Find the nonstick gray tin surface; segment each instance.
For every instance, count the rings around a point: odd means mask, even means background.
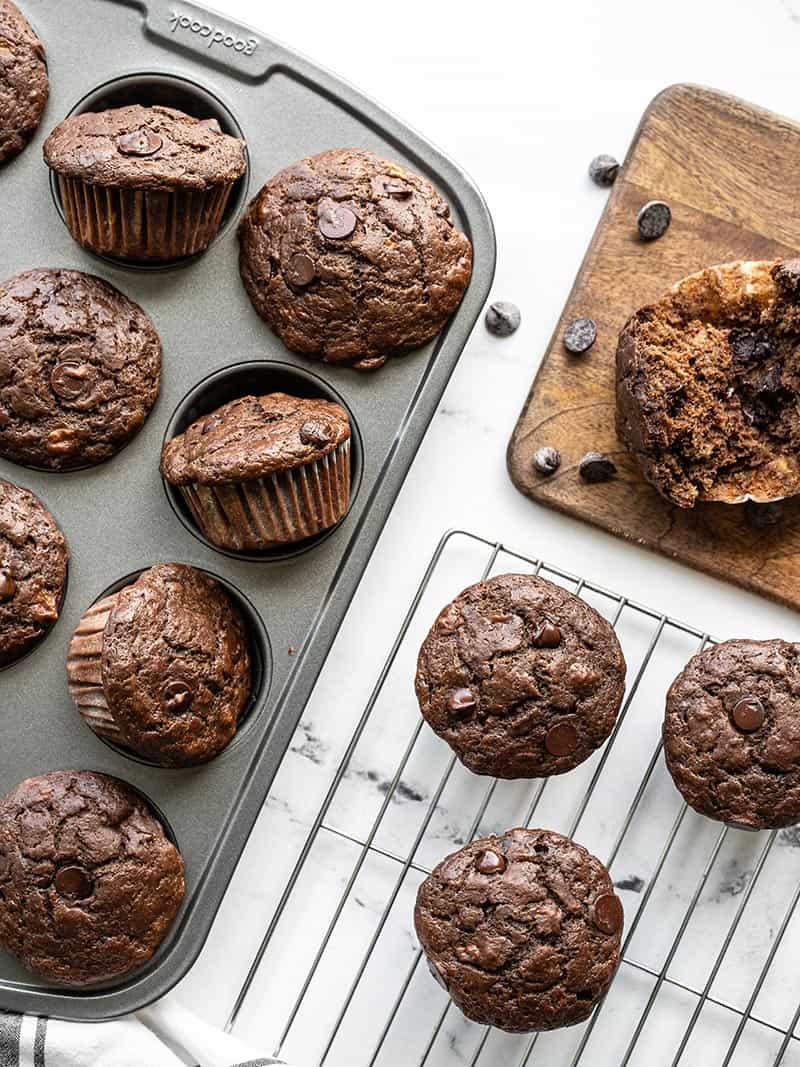
[[[46,46],[52,94],[34,142],[0,171],[0,279],[32,267],[70,267],[101,275],[142,305],[160,332],[164,348],[162,395],[143,429],[121,453],[101,467],[65,474],[42,473],[0,461],[0,475],[34,490],[56,517],[71,547],[69,585],[60,620],[35,651],[0,674],[0,793],[27,776],[58,768],[90,768],[118,776],[139,789],[163,815],[187,861],[187,896],[170,936],[150,963],[123,984],[86,994],[43,987],[0,951],[0,1008],[97,1021],[137,1009],[168,991],[196,960],[232,873],[337,630],[427,425],[489,291],[496,257],[491,219],[479,191],[452,161],[352,87],[261,34],[190,3],[145,0],[19,0]],[[450,201],[456,222],[473,241],[475,268],[469,289],[455,317],[435,342],[368,375],[306,361],[289,353],[252,310],[238,277],[235,223],[247,199],[277,170],[303,156],[346,144],[365,146],[428,175]],[[69,637],[84,608],[121,579],[159,561],[187,561],[220,577],[247,599],[269,638],[261,641],[266,684],[235,740],[219,758],[201,767],[179,771],[154,768],[109,748],[83,726],[66,690],[65,657]],[[328,537],[285,559],[239,560],[214,551],[191,533],[171,505],[157,469],[162,442],[186,396],[211,375],[216,375],[180,409],[189,416],[243,391],[281,388],[321,395],[339,394],[354,418],[355,495],[350,513]],[[159,270],[123,267],[86,253],[72,240],[59,215],[41,149],[46,133],[85,99],[95,107],[133,101],[171,103],[207,116],[210,107],[233,132],[238,125],[249,146],[249,171],[226,226],[207,253],[187,264]],[[243,363],[231,376],[217,372]]]

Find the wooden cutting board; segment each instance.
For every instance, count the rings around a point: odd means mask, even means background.
[[[634,309],[656,298],[674,282],[706,265],[740,259],[766,259],[800,251],[800,125],[714,90],[681,83],[659,94],[646,111],[602,216],[507,449],[509,470],[515,485],[532,499],[795,608],[800,608],[800,497],[784,504],[783,521],[771,529],[752,529],[741,506],[706,504],[686,512],[664,501],[643,478],[614,431],[614,362],[618,333]],[[635,216],[649,199],[665,199],[672,209],[672,225],[661,239],[647,243],[639,239]],[[582,314],[593,317],[598,327],[597,341],[585,356],[570,356],[562,345],[565,324]],[[612,482],[588,486],[578,476],[577,463],[588,450],[611,453],[620,473]],[[562,453],[562,465],[556,475],[542,478],[531,465],[536,448],[551,444]]]

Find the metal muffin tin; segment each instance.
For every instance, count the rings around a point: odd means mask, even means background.
[[[101,275],[142,305],[153,320],[164,345],[162,395],[142,430],[120,454],[99,467],[63,474],[39,472],[0,460],[0,475],[35,491],[56,517],[70,545],[70,583],[60,619],[34,652],[0,674],[3,733],[0,749],[0,793],[30,775],[58,768],[89,768],[115,775],[139,789],[162,815],[187,861],[187,896],[171,934],[151,961],[125,982],[101,990],[72,992],[44,987],[0,951],[0,1008],[73,1019],[102,1020],[132,1011],[164,994],[181,978],[198,956],[224,892],[337,630],[427,426],[490,288],[495,258],[493,227],[485,202],[468,177],[447,157],[351,86],[259,33],[183,0],[20,0],[46,47],[52,94],[33,144],[0,171],[3,209],[0,278],[37,266],[70,267]],[[472,282],[457,313],[436,341],[368,375],[306,361],[290,353],[254,313],[238,277],[235,224],[245,202],[273,172],[306,155],[342,145],[363,145],[429,176],[451,203],[456,224],[473,240],[475,262]],[[66,690],[65,658],[69,637],[84,608],[122,578],[161,561],[187,562],[218,576],[245,597],[265,626],[263,687],[238,736],[215,761],[186,771],[156,768],[105,745],[82,724]],[[135,268],[92,256],[74,242],[63,224],[40,149],[46,133],[74,109],[135,100],[170,103],[207,115],[209,108],[231,132],[240,129],[248,144],[249,166],[219,237],[205,254],[164,269]],[[285,552],[246,559],[219,553],[196,536],[175,498],[167,496],[157,467],[165,433],[235,385],[252,382],[254,388],[282,387],[316,395],[339,394],[354,422],[354,490],[351,510],[333,532]]]

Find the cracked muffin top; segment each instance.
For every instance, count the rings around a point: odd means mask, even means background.
[[[44,156],[48,166],[58,173],[95,185],[124,186],[130,188],[160,188],[205,189],[214,185],[231,183],[241,177],[246,168],[244,142],[223,132],[215,119],[198,119],[168,107],[132,105],[98,112],[86,112],[68,117],[51,132],[44,144]]]
[[[20,657],[37,643],[58,618],[66,582],[69,553],[65,540],[54,519],[33,493],[0,478],[0,667],[6,666]]]
[[[295,163],[269,180],[250,204],[239,227],[241,276],[254,307],[291,350],[332,363],[369,370],[381,366],[389,356],[420,347],[438,333],[460,302],[471,276],[472,248],[468,238],[453,227],[449,207],[427,179],[361,148],[333,149]]]
[[[178,850],[168,839],[161,824],[138,793],[120,781],[89,771],[55,771],[23,781],[0,800],[0,944],[28,969],[53,984],[80,987],[118,979],[150,958],[169,930],[184,896],[184,865]]]
[[[665,498],[685,509],[701,501],[769,501],[800,492],[800,416],[795,402],[800,386],[800,259],[774,261],[738,262],[708,268],[681,281],[656,302],[635,312],[621,333],[617,353],[617,431],[647,478]]]
[[[348,414],[340,405],[316,398],[300,398],[281,393],[272,393],[260,397],[250,396],[235,399],[195,421],[182,433],[165,444],[161,461],[161,473],[172,484],[218,484],[261,477],[279,471],[289,470],[321,459],[350,438],[351,432]]]
[[[225,747],[232,738],[251,691],[251,663],[243,620],[224,589],[210,577],[188,565],[171,563],[154,566],[116,594],[102,636],[102,687],[111,713],[126,742],[134,751],[165,766],[184,766],[210,759]]]
[[[550,1030],[585,1020],[608,989],[619,962],[624,913],[605,866],[580,845],[555,832],[522,828],[472,842],[441,862],[419,887],[415,912],[415,927],[433,975],[468,1019],[513,1032]]]
[[[40,40],[17,6],[10,0],[0,0],[0,163],[18,154],[26,145],[37,128],[49,95],[49,86],[44,49]]]
[[[18,463],[56,471],[97,464],[115,454],[141,427],[159,395],[162,345],[152,323],[142,309],[107,282],[79,271],[59,269],[38,269],[23,272],[0,284],[0,456]]]
[[[470,586],[439,614],[419,652],[415,684],[421,712],[436,733],[449,743],[463,763],[473,772],[505,778],[538,777],[566,772],[590,756],[607,738],[614,726],[624,693],[625,663],[614,628],[585,601],[539,576],[507,573]]]
[[[695,655],[674,681],[667,695],[663,734],[666,763],[678,790],[693,808],[711,818],[752,829],[785,827],[800,822],[800,645],[780,640],[733,639],[713,646]]]

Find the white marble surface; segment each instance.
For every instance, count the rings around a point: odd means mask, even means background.
[[[444,529],[460,525],[597,580],[721,636],[800,636],[798,616],[531,504],[512,488],[503,465],[507,439],[606,198],[585,176],[589,158],[603,150],[623,157],[644,106],[666,84],[688,80],[713,85],[797,118],[797,58],[800,47],[799,0],[619,0],[610,2],[454,4],[452,0],[268,5],[256,0],[215,0],[214,6],[303,51],[371,93],[444,148],[472,174],[487,198],[497,226],[499,257],[493,296],[518,302],[524,323],[514,338],[498,342],[477,326],[418,455],[230,888],[208,943],[177,995],[209,1019],[223,1024],[280,892],[434,546]],[[237,1033],[271,1052],[357,853],[346,841],[324,834],[237,1022]],[[330,814],[333,822],[355,835],[366,833],[417,718],[409,683],[415,647],[435,607],[480,572],[481,560],[455,544],[401,651],[368,732]],[[396,878],[397,864],[371,857],[353,889],[344,917],[285,1048],[301,1066],[313,1065]],[[606,856],[655,740],[663,682],[693,646],[674,639],[648,672],[578,838]],[[374,962],[358,990],[353,1012],[327,1063],[368,1064],[374,1037],[414,955],[411,904],[419,876],[412,871],[400,892]],[[713,994],[743,1004],[778,927],[800,865],[792,834],[778,839]],[[728,835],[670,974],[702,986],[724,929],[741,899],[763,838]],[[631,947],[634,957],[658,969],[718,831],[689,816]],[[645,888],[678,801],[658,766],[639,821],[613,866],[631,917]],[[388,851],[408,852],[448,755],[438,742],[423,734],[377,840]],[[418,1061],[445,1000],[420,967],[379,1063],[405,1067]],[[617,1064],[651,984],[629,969],[621,977],[583,1062],[599,1067]],[[486,787],[455,770],[416,859],[431,864],[467,831]],[[668,988],[659,1001],[630,1063],[669,1063],[693,1002]],[[795,922],[755,1012],[785,1026],[797,1003]],[[710,1008],[681,1063],[722,1063],[732,1016]],[[449,1013],[429,1064],[469,1063],[482,1033]],[[579,782],[548,787],[536,817],[562,830],[571,822]],[[494,829],[523,816],[531,791],[504,785],[494,796],[482,828]],[[771,1030],[749,1026],[734,1064],[771,1064],[778,1042]],[[485,1067],[517,1063],[524,1041],[492,1037],[479,1062]],[[565,1064],[579,1033],[538,1043],[531,1063]],[[635,671],[649,636],[634,618],[624,639]],[[796,1042],[783,1063],[800,1063]],[[594,764],[574,773],[588,781]]]

